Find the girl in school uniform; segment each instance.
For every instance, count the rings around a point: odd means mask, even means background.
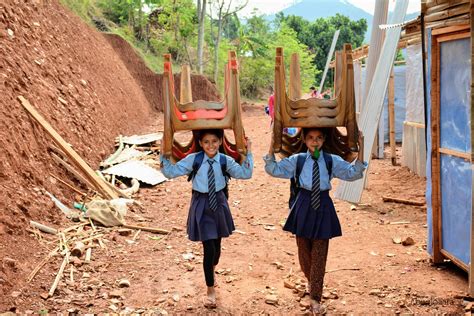
[[[208,308],[216,308],[216,295],[214,287],[214,270],[219,261],[221,250],[221,239],[230,236],[235,229],[233,220],[225,193],[227,185],[225,175],[238,179],[250,179],[253,171],[253,160],[250,140],[247,140],[247,156],[241,166],[232,158],[219,152],[219,148],[222,144],[223,130],[203,130],[198,132],[198,141],[203,151],[188,155],[174,165],[166,157],[161,157],[162,167],[161,171],[168,179],[192,174],[192,196],[187,223],[187,232],[189,240],[202,242],[204,253],[203,264],[205,279],[207,287],[207,296],[204,301],[204,306]],[[201,162],[198,167],[196,161]]]
[[[264,158],[265,164],[265,171],[273,177],[290,179],[295,177],[297,168],[301,168],[295,183],[299,189],[294,201],[290,201],[290,212],[283,229],[296,235],[296,240],[300,265],[303,272],[308,281],[312,311],[316,315],[325,313],[325,308],[321,303],[322,290],[328,251],[329,239],[342,235],[340,223],[332,201],[328,193],[331,188],[330,180],[334,177],[347,181],[353,181],[362,177],[367,164],[363,162],[362,139],[359,135],[359,143],[360,149],[357,160],[352,164],[347,162],[337,155],[324,153],[326,136],[323,129],[312,128],[303,130],[304,142],[307,148],[306,152],[296,154],[277,162],[274,155],[272,140],[269,152]]]

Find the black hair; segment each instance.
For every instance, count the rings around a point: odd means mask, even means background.
[[[323,135],[325,139],[328,133],[327,128],[323,128],[313,127],[311,128],[303,128],[303,139],[305,139],[308,133],[312,131],[320,131]]]
[[[221,129],[205,129],[197,131],[197,138],[200,142],[206,134],[210,134],[215,136],[219,139],[222,139],[224,134],[223,130]]]
[[[316,90],[316,89],[313,85],[312,87],[311,85],[310,90]]]

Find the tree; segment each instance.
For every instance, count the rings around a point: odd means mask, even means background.
[[[198,32],[197,55],[197,63],[198,73],[202,75],[203,69],[203,57],[204,35],[205,28],[206,6],[206,0],[197,0],[197,6],[198,28]]]
[[[218,75],[219,55],[219,47],[223,31],[223,27],[226,22],[228,18],[234,15],[239,11],[243,9],[247,4],[248,0],[244,4],[240,4],[232,8],[232,0],[216,0],[212,2],[210,9],[210,17],[212,21],[211,26],[211,34],[213,39],[214,45],[214,74],[213,76],[214,82],[217,82]],[[214,31],[213,25],[217,25],[217,29],[218,30]]]
[[[346,16],[339,14],[326,18],[320,18],[311,23],[303,18],[295,16],[285,16],[282,14],[277,14],[277,24],[284,23],[295,31],[299,41],[307,45],[310,50],[314,53],[314,58],[313,63],[318,70],[323,70],[332,41],[333,36],[336,30],[340,30],[339,37],[336,46],[336,50],[341,50],[344,43],[350,43],[354,49],[362,44],[367,27],[367,22],[364,18],[357,21],[352,21]],[[316,75],[314,83],[320,83],[322,73]],[[332,78],[328,78],[326,82],[330,84]]]

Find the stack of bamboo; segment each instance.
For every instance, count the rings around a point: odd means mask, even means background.
[[[49,251],[45,258],[37,265],[27,278],[27,282],[31,282],[44,265],[46,265],[51,259],[59,254],[63,259],[52,285],[48,293],[48,297],[53,296],[64,274],[67,265],[70,264],[69,275],[70,280],[74,283],[74,267],[70,262],[71,255],[79,258],[85,255],[84,262],[87,263],[91,262],[92,249],[98,245],[93,245],[96,240],[101,248],[106,248],[102,238],[105,234],[111,231],[110,229],[95,226],[92,221],[89,221],[71,226],[62,230],[57,230],[48,226],[33,221],[29,222],[33,229],[29,230],[44,244],[46,248],[54,247]],[[51,240],[43,237],[39,231],[55,235],[55,239]],[[90,229],[85,228],[90,225]]]

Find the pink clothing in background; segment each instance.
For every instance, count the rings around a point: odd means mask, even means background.
[[[274,94],[271,94],[268,100],[269,114],[270,118],[271,116],[271,118],[273,122],[274,116]]]

